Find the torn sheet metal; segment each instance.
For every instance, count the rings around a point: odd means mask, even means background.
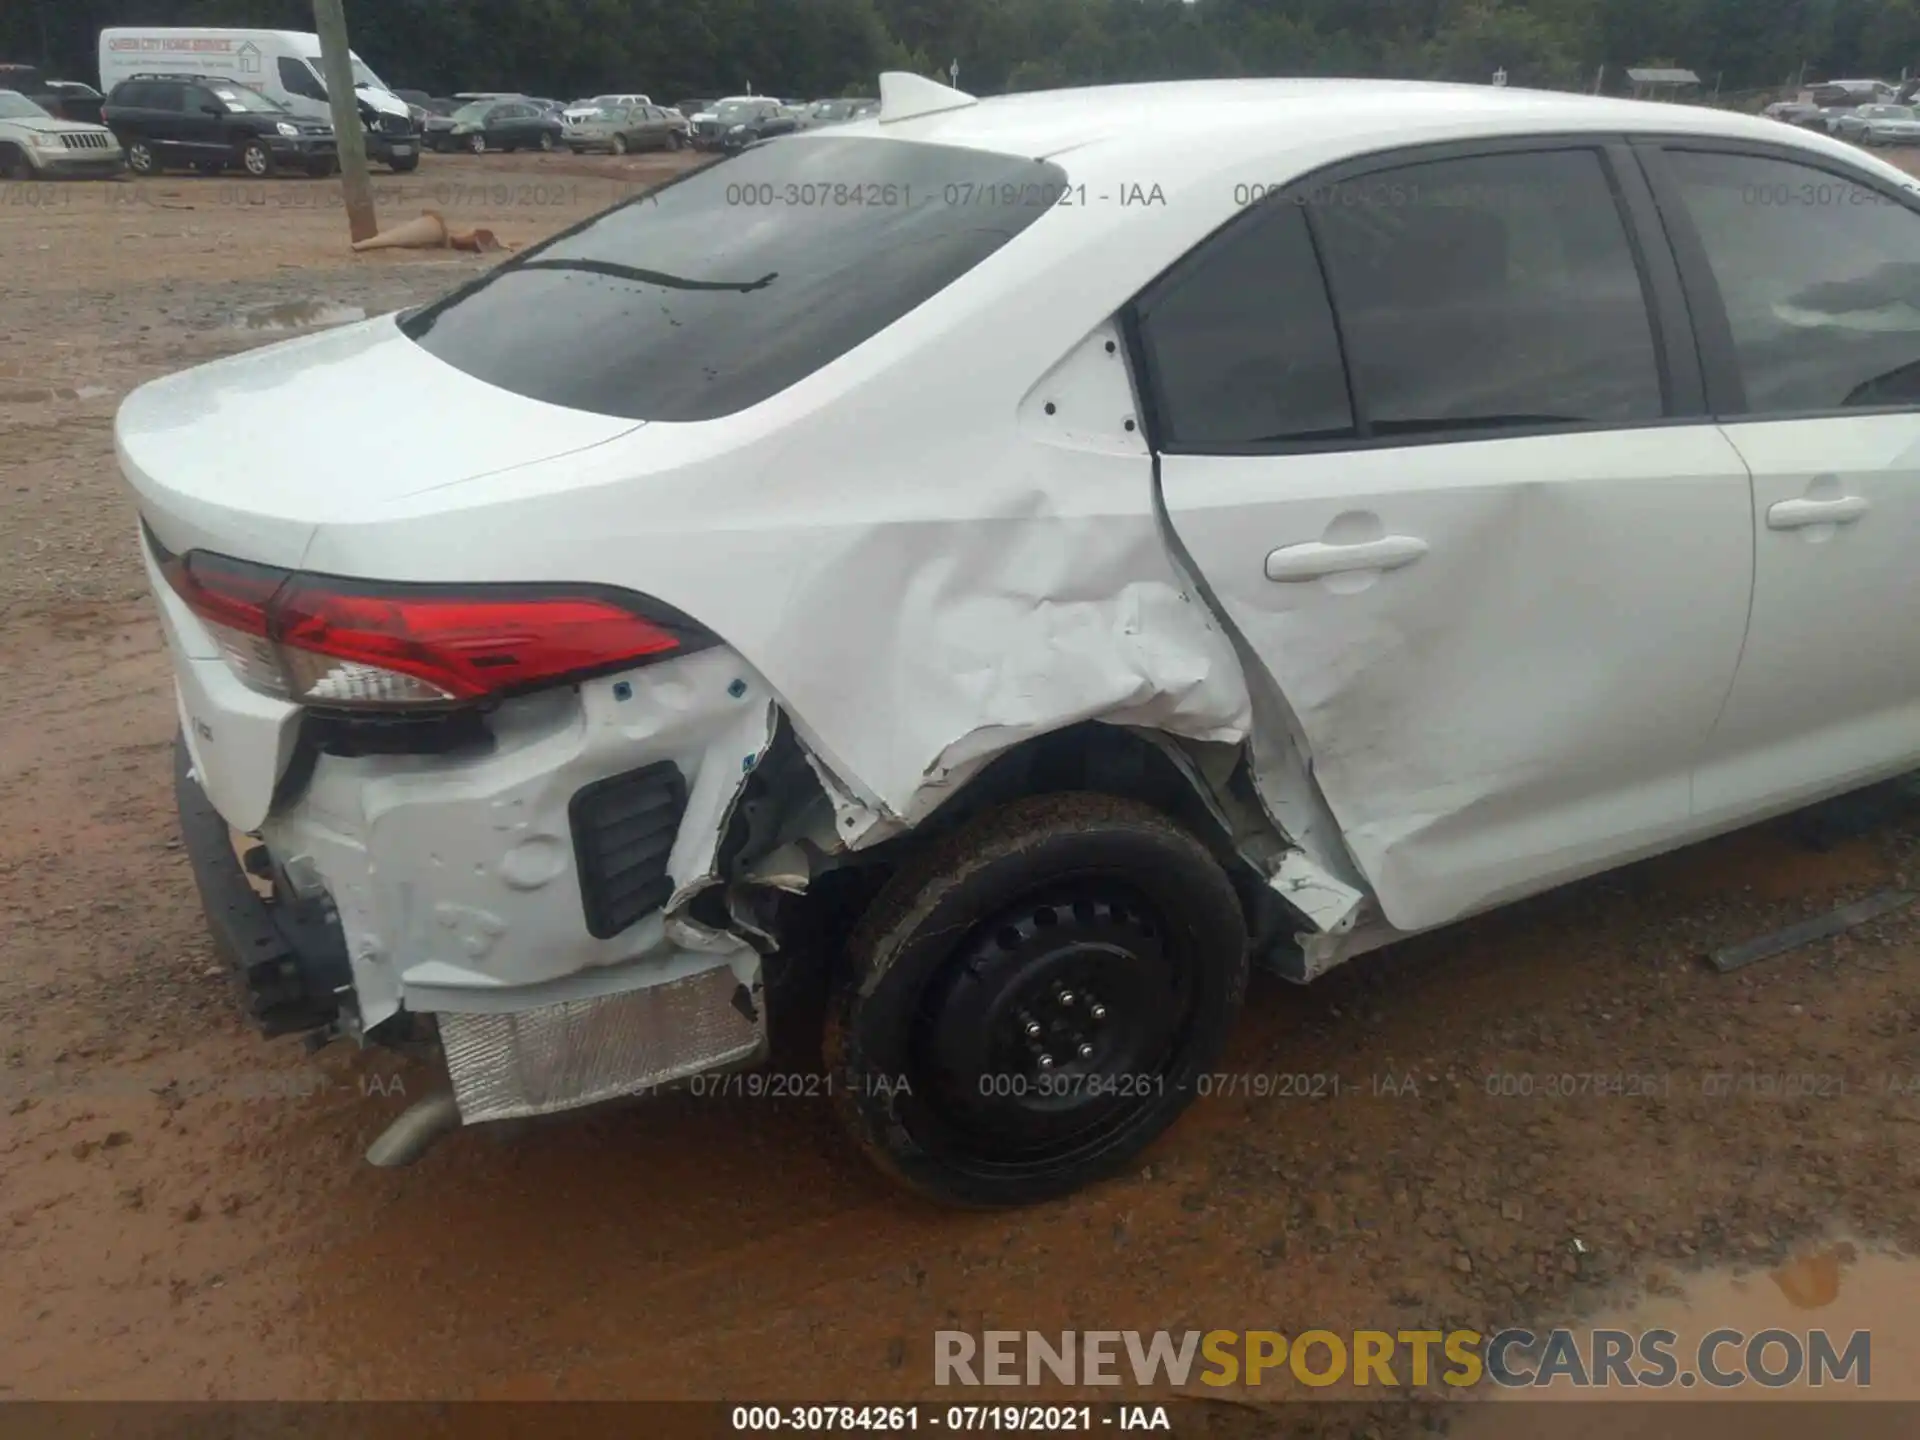
[[[1322,932],[1331,935],[1342,935],[1351,930],[1368,897],[1365,892],[1338,879],[1299,848],[1287,853],[1270,879],[1271,887]]]
[[[1227,781],[1232,771],[1209,777],[1188,748],[1158,731],[1135,728],[1132,732],[1164,753],[1207,805],[1218,827],[1232,838],[1241,855],[1292,908],[1320,932],[1340,936],[1350,931],[1368,896],[1274,827],[1270,811],[1264,808],[1255,816],[1252,806],[1232,795]],[[1236,765],[1241,752],[1236,746],[1221,759]]]

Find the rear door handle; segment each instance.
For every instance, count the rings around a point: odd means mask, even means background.
[[[1829,500],[1797,499],[1778,502],[1767,510],[1767,524],[1770,529],[1780,531],[1801,529],[1824,524],[1850,524],[1863,517],[1870,509],[1868,499],[1858,496],[1847,496]]]
[[[1302,582],[1342,573],[1394,570],[1413,563],[1425,555],[1429,548],[1425,541],[1409,536],[1389,536],[1376,540],[1352,544],[1330,544],[1316,541],[1289,546],[1269,552],[1264,571],[1269,580],[1284,583]]]

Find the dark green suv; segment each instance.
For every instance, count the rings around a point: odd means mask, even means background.
[[[187,75],[137,75],[115,86],[103,105],[102,120],[124,147],[129,168],[141,175],[152,175],[168,167],[193,168],[212,175],[236,167],[251,177],[264,178],[286,165],[316,177],[332,174],[337,164],[336,137],[332,126],[299,117],[275,101],[233,80]]]

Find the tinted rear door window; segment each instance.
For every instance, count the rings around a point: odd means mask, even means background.
[[[403,329],[426,350],[469,374],[515,393],[577,409],[640,420],[699,421],[735,413],[778,393],[868,339],[978,265],[1044,213],[1066,179],[1059,167],[1034,159],[892,140],[801,137],[713,164],[583,223],[403,321]]]
[[[1158,444],[1173,451],[1227,450],[1271,444],[1350,437],[1355,433],[1340,348],[1320,268],[1301,207],[1283,203],[1244,217],[1201,246],[1140,301],[1140,331],[1158,413]]]
[[[1600,156],[1591,150],[1552,150],[1429,162],[1373,173],[1315,194],[1312,205],[1363,413],[1375,435],[1416,435],[1559,423],[1617,425],[1658,419],[1665,408],[1650,314],[1628,234]]]
[[[1920,406],[1920,215],[1875,189],[1822,169],[1782,160],[1724,153],[1668,151],[1665,158],[1684,206],[1700,237],[1728,317],[1749,412],[1788,413],[1866,406]]]

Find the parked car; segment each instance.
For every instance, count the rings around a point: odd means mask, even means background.
[[[36,105],[52,118],[99,123],[101,94],[85,83],[47,78],[36,66],[20,63],[0,63],[0,89],[19,94]]]
[[[17,181],[51,178],[116,175],[126,167],[121,146],[108,130],[97,124],[58,118],[24,95],[10,90],[0,90],[0,180]]]
[[[1809,101],[1782,101],[1766,106],[1762,113],[1769,118],[1798,127],[1826,132],[1829,128],[1825,110],[1820,106]]]
[[[55,105],[43,106],[58,118],[99,124],[104,98],[100,91],[83,82],[64,80],[47,80],[46,84],[48,93],[55,101]]]
[[[611,109],[626,109],[638,106],[650,106],[653,102],[645,94],[629,93],[625,94],[608,94],[576,101],[565,107],[562,113],[564,121],[570,125],[595,116],[600,112]]]
[[[743,114],[748,108],[772,103],[760,97],[746,96],[733,96],[713,101],[698,109],[688,110],[685,106],[679,107],[689,118],[690,142],[698,149],[720,149],[726,127],[720,122],[720,111],[727,108],[732,115]]]
[[[325,125],[332,134],[332,117],[319,41],[312,32],[249,29],[132,27],[112,27],[101,31],[98,50],[102,84],[110,88],[133,76],[159,71],[244,87],[287,109],[299,124]],[[356,104],[365,132],[365,147],[369,159],[401,174],[418,167],[421,144],[411,110],[357,54],[349,52]]]
[[[128,165],[136,174],[151,175],[170,167],[191,167],[211,175],[233,167],[261,179],[288,165],[315,177],[331,174],[337,165],[336,137],[332,126],[301,118],[275,101],[236,82],[197,75],[138,74],[114,86],[103,108],[103,120],[125,151]]]
[[[423,133],[426,120],[435,112],[432,108],[432,98],[427,92],[413,89],[397,89],[393,93],[407,105],[416,130]]]
[[[567,125],[566,144],[577,154],[592,150],[606,150],[616,154],[655,149],[683,149],[687,143],[684,120],[664,108],[647,105],[609,107]]]
[[[1885,81],[1874,79],[1841,79],[1821,82],[1810,87],[1808,93],[1812,102],[1828,107],[1852,107],[1862,104],[1897,101],[1900,87]]]
[[[715,108],[692,123],[693,142],[697,147],[735,152],[758,140],[793,133],[800,128],[797,116],[775,100],[759,97],[740,97],[720,102]]]
[[[686,98],[675,102],[673,108],[687,118],[690,124],[702,113],[710,110],[717,101],[701,98]]]
[[[428,144],[439,150],[461,149],[479,155],[490,151],[513,151],[521,149],[553,150],[561,143],[566,129],[556,114],[540,108],[529,98],[472,101],[446,118],[445,129],[436,121],[429,121]]]
[[[824,125],[838,124],[879,114],[878,100],[841,98],[819,101],[806,108],[801,119],[801,128],[813,128]]]
[[[224,359],[138,388],[118,412],[115,453],[136,498],[183,722],[174,786],[208,921],[262,1030],[438,1046],[449,1093],[419,1098],[375,1153],[403,1161],[449,1125],[552,1112],[754,1064],[813,985],[831,992],[821,1086],[858,1145],[921,1194],[974,1206],[1033,1202],[1125,1168],[1215,1076],[1254,962],[1302,984],[1379,945],[1919,767],[1920,324],[1906,287],[1920,232],[1920,189],[1895,165],[1750,115],[1523,90],[1247,80],[1101,88],[975,101],[914,76],[883,76],[883,110],[911,122],[852,137],[829,128],[759,147],[570,228],[424,307]],[[777,205],[742,225],[738,203],[826,179],[879,203]],[[1060,197],[1114,195],[1055,224]]]
[[[1887,103],[1875,103],[1861,106],[1837,120],[1834,133],[1847,140],[1864,145],[1905,146],[1920,143],[1920,118],[1910,106]]]

